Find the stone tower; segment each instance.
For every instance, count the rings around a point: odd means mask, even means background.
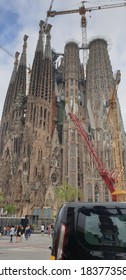
[[[22,148],[23,134],[24,126],[23,119],[25,107],[25,102],[24,102],[26,95],[26,52],[28,35],[24,35],[24,41],[23,50],[21,56],[18,68],[17,69],[18,61],[18,53],[16,53],[15,58],[14,68],[11,79],[9,85],[5,102],[2,116],[1,125],[1,164],[2,168],[1,172],[2,190],[7,203],[14,203],[20,206],[19,202],[21,199],[21,189],[18,183],[19,179],[19,169],[21,158]],[[17,211],[19,210],[17,206]]]
[[[50,35],[51,25],[48,25],[46,39],[45,52],[44,49],[44,44],[43,40],[44,34],[44,22],[40,20],[40,26],[39,37],[36,49],[32,67],[30,84],[29,89],[29,93],[27,99],[27,103],[26,120],[24,137],[23,154],[23,165],[22,169],[23,177],[23,195],[25,198],[25,205],[23,208],[24,214],[30,214],[36,216],[41,215],[41,210],[44,205],[45,201],[45,196],[49,183],[49,179],[50,161],[49,161],[51,150],[52,123],[52,96],[53,92],[52,69],[52,61],[50,41],[51,37]]]
[[[108,102],[110,95],[110,91],[113,87],[114,81],[113,74],[107,47],[107,43],[104,39],[98,38],[90,42],[89,47],[89,58],[87,68],[86,92],[87,104],[87,129],[90,139],[92,140],[98,155],[105,165],[107,169],[111,171],[113,167],[111,159],[111,139],[110,134],[108,130],[107,119]],[[107,201],[112,199],[108,190],[100,176],[96,167],[92,161],[89,154],[84,149],[84,164],[83,168],[84,180],[84,187],[85,199],[88,201]],[[92,174],[92,176],[89,175]]]
[[[78,186],[77,179],[77,156],[78,158],[77,151],[77,132],[74,125],[71,120],[68,114],[70,112],[74,112],[78,115],[78,92],[79,70],[79,49],[77,43],[73,42],[70,42],[66,44],[64,54],[64,82],[65,86],[64,90],[65,108],[65,118],[63,126],[63,181],[67,182],[71,185],[76,188],[77,184]]]
[[[10,203],[15,205],[17,215],[28,215],[48,220],[53,217],[52,213],[55,209],[54,200],[54,188],[68,182],[75,189],[80,189],[82,195],[76,196],[76,200],[89,201],[107,201],[111,200],[111,195],[100,176],[98,171],[85,145],[78,134],[76,129],[69,116],[69,112],[76,113],[87,133],[89,138],[93,143],[98,155],[104,163],[107,169],[111,171],[113,168],[111,152],[111,138],[107,124],[107,113],[109,102],[110,91],[114,83],[114,79],[107,47],[107,43],[104,39],[98,38],[90,42],[89,47],[89,57],[86,72],[86,81],[84,78],[84,68],[80,61],[78,42],[72,41],[66,43],[61,61],[57,67],[52,55],[51,42],[51,25],[48,25],[45,33],[45,23],[40,21],[40,25],[39,35],[32,66],[28,93],[27,95],[26,62],[26,52],[28,35],[24,35],[24,43],[19,65],[18,60],[19,53],[16,53],[14,67],[7,93],[3,110],[0,131],[0,170],[1,184],[0,186],[5,198],[5,205]],[[125,135],[123,124],[120,111],[120,123],[123,139],[124,163],[126,162]],[[46,43],[43,42],[46,36]]]
[[[47,29],[45,49],[43,40],[44,34],[44,22],[40,20],[40,28],[38,41],[33,62],[28,95],[26,97],[26,44],[27,36],[24,37],[24,44],[19,66],[17,71],[17,53],[16,56],[15,65],[5,101],[1,125],[1,152],[2,158],[1,165],[3,165],[3,174],[1,179],[7,188],[3,190],[6,199],[6,203],[12,203],[16,205],[17,215],[33,215],[37,216],[41,215],[41,211],[45,201],[45,195],[48,188],[49,180],[50,162],[52,127],[52,101],[53,91],[51,47],[50,42],[51,37],[50,35],[51,25],[48,25]]]

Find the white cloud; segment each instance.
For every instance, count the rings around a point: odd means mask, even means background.
[[[24,34],[28,34],[27,63],[28,65],[32,63],[37,42],[39,29],[39,22],[41,19],[45,20],[47,11],[50,5],[51,0],[1,0],[0,3],[1,17],[6,12],[14,12],[18,16],[14,26],[12,27],[16,29],[16,36],[11,38],[11,22],[9,22],[9,17],[4,19],[3,16],[3,29],[1,26],[2,33],[0,41],[0,45],[3,45],[8,51],[14,55],[16,51],[22,52],[23,38]],[[119,86],[118,94],[120,102],[125,129],[126,129],[126,115],[125,96],[126,92],[125,88],[126,80],[126,37],[125,33],[126,19],[125,15],[126,13],[126,7],[122,7],[120,8],[94,11],[90,13],[86,12],[87,24],[87,28],[88,40],[93,36],[103,35],[105,38],[109,38],[112,44],[110,52],[110,56],[113,72],[120,68],[121,71],[121,82]],[[81,17],[77,14],[72,14],[70,15],[66,15],[50,18],[49,21],[53,26],[52,31],[52,45],[56,50],[58,52],[63,52],[65,42],[70,39],[75,39],[81,43],[81,39],[82,37],[80,23]],[[14,61],[10,56],[1,49],[0,50],[0,91],[1,95],[0,110],[0,117],[1,115],[6,93],[11,75]],[[81,5],[81,1],[73,0],[66,1],[58,0],[54,0],[53,10],[62,10],[79,8]],[[89,7],[100,5],[117,3],[121,3],[124,1],[118,0],[98,1],[90,0],[84,6]],[[8,30],[10,35],[10,41],[8,44],[5,34]],[[6,30],[4,26],[9,29]]]

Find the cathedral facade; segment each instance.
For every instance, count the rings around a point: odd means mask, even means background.
[[[44,43],[45,32],[44,31],[44,22],[40,20],[40,27],[38,39],[32,66],[29,72],[30,82],[27,90],[28,79],[27,76],[27,64],[26,53],[28,36],[24,36],[23,52],[18,63],[19,53],[16,52],[15,57],[14,67],[8,88],[3,109],[0,132],[0,165],[1,190],[4,196],[4,201],[5,205],[13,203],[16,207],[16,212],[18,216],[27,215],[37,216],[41,218],[52,218],[55,211],[54,188],[65,183],[70,184],[73,188],[81,190],[81,196],[75,199],[88,202],[95,201],[111,201],[111,194],[103,181],[95,164],[85,144],[82,140],[69,116],[69,112],[76,114],[83,125],[99,156],[108,170],[113,170],[111,142],[111,136],[108,129],[107,120],[107,114],[110,92],[115,82],[107,47],[107,42],[103,39],[99,38],[92,40],[89,44],[89,56],[85,74],[84,68],[80,60],[80,51],[77,42],[71,41],[66,44],[59,65],[56,64],[56,53],[52,50],[51,43],[51,25],[48,25],[46,36],[46,43]],[[123,157],[124,167],[126,162],[125,149],[125,134],[121,114],[120,119],[121,135],[123,143]]]

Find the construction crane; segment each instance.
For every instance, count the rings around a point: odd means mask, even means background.
[[[122,143],[120,127],[119,120],[119,111],[118,104],[117,91],[120,80],[121,75],[119,69],[116,74],[116,77],[114,81],[114,85],[110,93],[109,105],[108,118],[108,124],[110,129],[111,137],[112,151],[113,165],[115,181],[115,189],[114,194],[118,195],[122,197],[123,197],[124,194],[125,196],[125,185],[124,170],[123,160],[122,151]],[[126,198],[126,197],[124,196],[124,201]]]
[[[53,17],[57,15],[62,15],[78,13],[81,15],[81,20],[82,38],[82,44],[81,48],[83,51],[83,63],[85,78],[86,76],[86,66],[88,54],[88,50],[87,33],[87,24],[86,15],[85,17],[86,12],[90,12],[99,10],[103,9],[107,9],[114,8],[122,7],[126,6],[126,3],[119,3],[104,5],[99,6],[91,7],[86,8],[85,6],[85,2],[87,1],[82,1],[82,6],[77,9],[70,10],[58,11],[53,10],[52,12],[50,8],[47,12],[47,18],[49,17]]]
[[[84,128],[82,124],[76,115],[72,113],[69,113],[69,115],[75,126],[78,131],[79,134],[81,138],[85,144],[89,153],[95,164],[98,170],[100,175],[108,188],[112,196],[112,201],[123,201],[123,197],[119,195],[122,195],[122,192],[116,192],[115,185],[115,180],[113,176],[113,171],[112,173],[108,171],[103,163],[99,157],[93,144],[89,139],[88,135]],[[126,195],[126,191],[123,190],[123,195]]]
[[[55,0],[51,0],[50,6],[47,14],[46,18],[44,22],[44,32],[47,33],[47,28],[49,15],[48,14],[49,13],[51,12],[54,1]]]

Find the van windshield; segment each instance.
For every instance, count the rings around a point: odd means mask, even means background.
[[[111,209],[106,208],[108,207],[96,206],[92,209],[88,209],[84,207],[80,208],[78,212],[77,225],[76,230],[77,228],[77,234],[79,238],[80,242],[84,244],[85,242],[90,246],[107,246],[121,247],[126,248],[126,209],[117,208]]]

